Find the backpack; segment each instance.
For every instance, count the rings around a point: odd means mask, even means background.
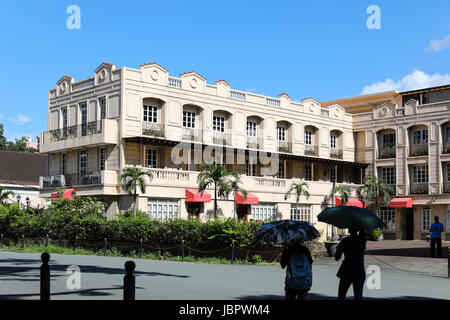
[[[311,265],[306,255],[297,253],[293,253],[290,258],[290,261],[288,265],[286,279],[286,283],[287,287],[293,290],[309,290],[312,285],[312,274]]]

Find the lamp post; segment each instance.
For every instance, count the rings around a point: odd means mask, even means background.
[[[29,197],[27,197],[26,200],[27,209],[29,209],[31,201]]]
[[[19,193],[16,198],[18,204],[20,205],[20,203],[21,197]]]

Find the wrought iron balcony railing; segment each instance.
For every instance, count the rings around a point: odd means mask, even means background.
[[[262,139],[255,137],[247,136],[246,138],[247,144],[247,148],[252,149],[262,149]]]
[[[304,154],[310,156],[318,156],[318,147],[313,145],[305,145],[305,149]]]
[[[202,130],[190,128],[182,128],[182,139],[188,141],[198,142],[202,142],[203,141],[202,134]]]
[[[412,183],[410,187],[410,194],[428,194],[428,183]]]
[[[330,156],[331,158],[335,158],[342,159],[343,155],[343,150],[341,149],[337,149],[331,148],[330,151]]]
[[[379,149],[379,159],[384,159],[395,158],[396,156],[396,148],[394,147],[384,147]]]
[[[71,126],[45,132],[43,137],[44,139],[43,143],[50,143],[54,142],[82,136],[95,135],[93,134],[101,133],[103,129],[102,121],[95,121],[75,126]]]
[[[214,144],[225,145],[231,145],[231,134],[229,134],[222,132],[213,132],[213,142]]]
[[[410,145],[410,156],[421,156],[428,155],[428,144],[414,144]]]
[[[449,154],[450,152],[450,141],[447,141],[443,143],[443,153],[445,154]]]
[[[164,132],[164,125],[156,123],[146,122],[142,122],[142,134],[146,136],[149,136],[159,138],[163,138],[165,137]]]
[[[278,148],[277,148],[279,152],[288,153],[292,153],[292,143],[284,141],[278,141]]]
[[[61,175],[47,176],[43,177],[43,188],[52,188],[67,187],[79,185],[96,185],[102,183],[101,175],[101,171],[97,171],[95,172],[88,172],[84,174],[67,174]]]

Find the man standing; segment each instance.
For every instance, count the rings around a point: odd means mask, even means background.
[[[437,243],[437,247],[438,255],[441,259],[442,257],[442,243],[441,234],[444,230],[444,226],[443,224],[439,222],[439,217],[435,215],[434,220],[435,222],[430,226],[431,238],[430,247],[431,253],[431,257],[435,257],[435,249]]]

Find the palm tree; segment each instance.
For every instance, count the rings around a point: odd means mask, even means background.
[[[242,180],[241,182],[240,176],[236,173],[233,174],[233,179],[229,180],[219,188],[219,196],[224,198],[228,197],[229,193],[233,191],[234,197],[234,218],[236,219],[237,214],[236,195],[238,192],[242,194],[245,200],[247,198],[248,194],[248,192],[243,188],[241,186]]]
[[[365,178],[363,186],[357,189],[357,194],[359,199],[367,204],[367,207],[374,208],[376,213],[378,210],[378,201],[379,197],[383,196],[384,203],[385,205],[389,203],[391,199],[394,192],[392,187],[383,180],[376,178],[378,177],[369,176]]]
[[[336,195],[336,193],[337,193],[341,199],[341,205],[345,205],[349,201],[351,194],[351,190],[349,187],[345,186],[336,186],[334,190]],[[331,197],[334,197],[334,194],[332,194]]]
[[[4,201],[9,199],[10,194],[11,196],[14,195],[14,192],[7,190],[5,190],[5,187],[0,187],[0,204],[4,204]]]
[[[227,169],[225,166],[217,164],[215,161],[212,163],[204,163],[199,167],[205,170],[201,172],[198,176],[197,180],[199,185],[199,191],[204,192],[210,185],[214,185],[214,216],[217,216],[217,201],[218,191],[222,190],[220,195],[223,196],[225,191],[228,187],[228,178],[237,176],[235,172]]]
[[[296,198],[296,213],[298,213],[299,207],[298,209],[300,198],[302,195],[306,197],[307,200],[310,196],[310,192],[308,190],[309,186],[307,182],[301,181],[303,182],[293,182],[285,195],[285,200],[287,200],[291,195],[292,192]]]
[[[146,192],[145,176],[149,176],[150,180],[154,177],[150,172],[145,171],[140,168],[132,167],[127,167],[123,169],[123,173],[120,176],[120,181],[123,181],[125,187],[129,195],[133,196],[134,206],[134,217],[136,217],[137,203],[137,192],[138,186],[142,194]]]

